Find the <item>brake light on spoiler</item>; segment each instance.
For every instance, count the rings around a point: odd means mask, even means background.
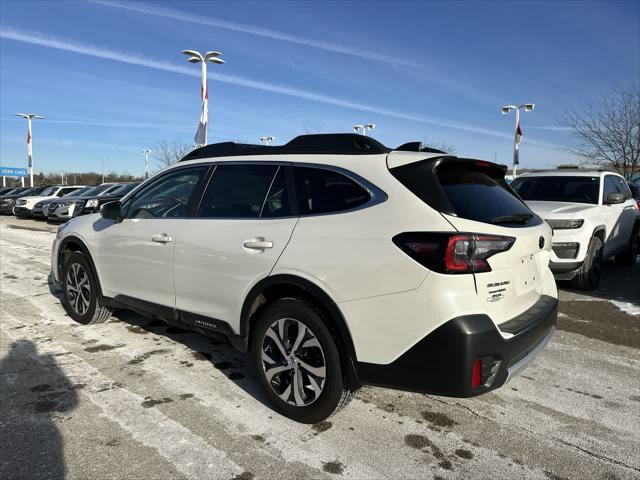
[[[515,244],[515,238],[504,236],[469,233],[443,233],[407,232],[393,236],[393,242],[404,252],[419,263],[429,269],[440,273],[453,274],[487,272],[492,270],[486,260],[495,254],[507,251]]]

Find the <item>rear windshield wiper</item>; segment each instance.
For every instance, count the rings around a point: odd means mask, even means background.
[[[533,216],[533,214],[527,213],[523,213],[521,214],[516,214],[500,216],[494,218],[490,220],[490,223],[495,224],[515,223],[519,223],[526,224]]]

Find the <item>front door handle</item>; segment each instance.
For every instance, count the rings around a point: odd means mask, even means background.
[[[273,248],[273,242],[268,241],[261,237],[257,237],[257,238],[250,240],[244,242],[244,247],[251,250],[255,250],[262,251]]]
[[[152,240],[153,242],[165,244],[173,241],[173,238],[165,233],[161,234],[160,234],[152,236]]]

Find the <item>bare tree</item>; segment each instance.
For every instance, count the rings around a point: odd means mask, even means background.
[[[457,152],[454,146],[444,141],[439,140],[435,141],[423,140],[422,143],[426,146],[435,149],[443,151],[450,154],[454,154]]]
[[[162,169],[172,165],[176,163],[192,150],[192,146],[184,143],[176,142],[170,143],[164,140],[160,140],[156,144],[153,150],[153,155],[158,165]]]
[[[563,119],[561,123],[571,129],[581,143],[569,150],[581,158],[585,164],[597,165],[606,168],[612,168],[628,178],[632,178],[635,172],[640,172],[640,84],[636,83],[628,86],[617,88],[611,96],[604,97],[599,105],[589,105],[579,110],[569,112]]]

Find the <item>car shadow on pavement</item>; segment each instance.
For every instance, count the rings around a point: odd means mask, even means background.
[[[223,335],[218,338],[212,338],[198,332],[185,329],[170,325],[163,321],[149,318],[129,310],[119,309],[113,312],[113,317],[127,324],[126,328],[130,332],[138,334],[150,333],[154,335],[159,335],[186,346],[191,352],[192,360],[181,362],[185,368],[190,368],[197,362],[208,362],[212,368],[221,372],[230,380],[255,399],[268,407],[268,401],[257,381],[248,354],[234,349]],[[215,389],[213,381],[211,385]]]
[[[606,262],[603,266],[601,281],[598,287],[591,291],[584,291],[571,288],[570,283],[563,281],[558,281],[558,287],[566,291],[585,296],[606,300],[611,300],[640,305],[640,257],[635,266],[631,267],[619,266],[613,261]]]
[[[38,354],[35,344],[28,340],[16,340],[0,362],[0,449],[2,453],[0,460],[0,479],[60,479],[65,477],[66,471],[62,437],[56,425],[56,420],[64,421],[67,413],[74,409],[78,403],[77,391],[85,385],[74,385],[57,365],[58,359],[53,355],[42,355]]]

